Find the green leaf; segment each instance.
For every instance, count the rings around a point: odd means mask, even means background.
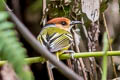
[[[3,0],[0,0],[0,11],[3,11],[4,9],[4,7]]]
[[[8,17],[9,16],[7,12],[5,11],[0,11],[0,22],[3,21],[5,21]]]
[[[34,79],[31,72],[27,70],[25,72],[24,68],[26,64],[25,60],[24,59],[26,56],[26,50],[22,47],[23,45],[19,42],[17,36],[16,37],[16,32],[17,31],[13,30],[14,24],[10,22],[7,21],[8,16],[9,16],[7,12],[3,11],[0,11],[0,59],[2,60],[6,60],[10,63],[11,63],[16,73],[20,79],[21,80],[34,80]],[[1,4],[0,6],[1,8]]]
[[[10,22],[6,21],[5,21],[1,23],[0,24],[0,30],[4,30],[13,28],[14,26],[14,24]]]

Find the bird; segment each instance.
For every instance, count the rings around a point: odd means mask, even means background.
[[[43,28],[37,38],[43,47],[46,47],[50,52],[55,53],[56,53],[56,55],[57,57],[63,53],[61,52],[63,52],[69,49],[69,48],[73,43],[73,37],[71,33],[70,32],[71,29],[74,24],[81,24],[81,22],[79,21],[71,21],[70,19],[63,17],[57,17],[59,18],[55,18],[53,19],[48,21],[47,23]]]
[[[71,30],[73,26],[73,25],[77,24],[81,24],[81,21],[72,21],[69,19],[65,17],[56,17],[58,18],[54,18],[48,21],[44,27],[42,29],[37,38],[37,39],[43,47],[47,48],[51,53],[55,54],[58,60],[59,60],[59,56],[64,53],[67,52],[69,52],[69,49],[72,44],[73,46],[73,37],[70,31],[71,31]]]

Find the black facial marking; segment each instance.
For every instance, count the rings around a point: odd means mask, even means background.
[[[63,26],[68,24],[64,21],[61,22],[61,23]]]

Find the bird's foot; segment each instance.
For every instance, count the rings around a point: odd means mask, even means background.
[[[70,53],[71,60],[72,59],[74,59],[74,53],[76,53],[72,50],[65,50],[64,53]]]

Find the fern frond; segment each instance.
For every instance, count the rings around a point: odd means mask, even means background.
[[[26,58],[25,52],[26,54],[26,51],[23,47],[22,49],[22,44],[21,44],[16,36],[16,31],[12,28],[14,28],[14,25],[10,22],[7,21],[8,15],[8,13],[4,11],[0,11],[0,59],[2,60],[6,60],[10,63],[11,63],[15,71],[20,78],[22,80],[33,80],[33,76],[30,74],[32,73],[27,70],[25,72],[24,66],[25,68],[26,62],[24,60],[25,56]]]

